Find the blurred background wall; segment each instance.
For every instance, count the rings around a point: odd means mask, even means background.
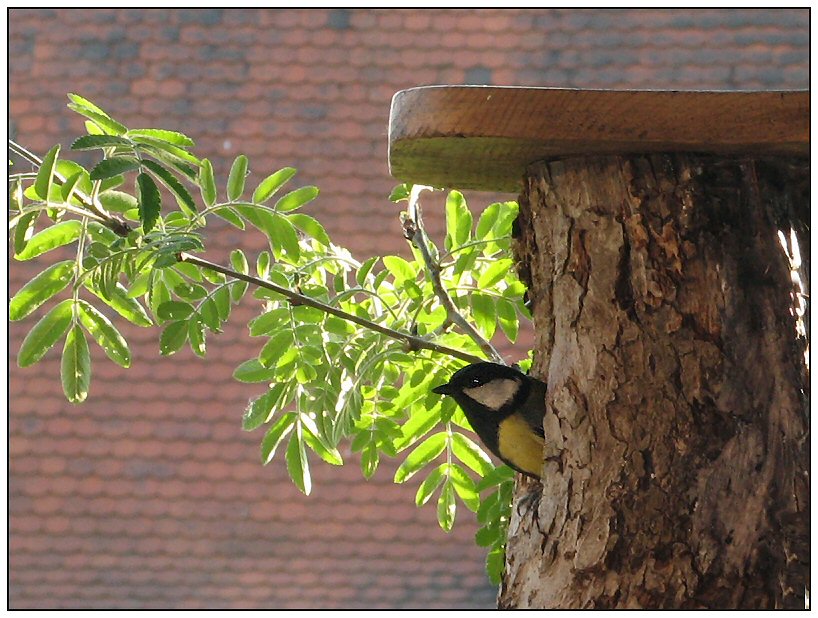
[[[690,89],[800,89],[808,87],[809,9],[779,10],[505,10],[335,9],[305,10],[11,9],[9,14],[10,136],[41,155],[57,141],[65,148],[84,130],[81,118],[65,108],[67,91],[83,94],[130,127],[158,127],[182,131],[197,140],[196,154],[212,159],[222,188],[233,157],[248,154],[255,180],[287,164],[299,168],[299,184],[317,184],[323,193],[306,211],[321,220],[335,242],[349,247],[359,259],[380,253],[407,253],[397,217],[399,209],[385,199],[396,182],[387,172],[387,127],[390,99],[400,89],[429,84],[476,84],[603,88]],[[387,460],[369,483],[362,480],[355,457],[344,453],[350,465],[338,469],[313,461],[314,494],[306,499],[290,484],[282,460],[262,468],[259,461],[260,432],[244,433],[239,426],[244,405],[259,390],[231,380],[233,368],[259,351],[243,325],[258,309],[250,299],[235,311],[223,335],[210,337],[205,361],[184,350],[171,359],[158,356],[158,333],[118,323],[132,347],[132,368],[123,371],[94,350],[91,393],[85,405],[70,406],[61,393],[57,350],[35,367],[19,370],[15,356],[23,336],[44,311],[10,327],[10,607],[19,608],[493,607],[495,592],[483,573],[484,552],[473,544],[474,518],[461,508],[453,533],[446,535],[437,526],[433,508],[414,508],[415,483],[395,487],[391,481],[396,466]],[[210,259],[223,262],[237,245],[254,255],[264,246],[263,239],[217,224],[208,238]],[[16,292],[44,264],[10,262],[10,293]],[[429,231],[440,232],[442,207],[426,207]],[[500,196],[468,194],[472,205],[483,207]],[[509,361],[525,356],[524,346],[507,350]]]

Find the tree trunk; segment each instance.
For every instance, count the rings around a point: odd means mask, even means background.
[[[499,600],[500,607],[583,608],[803,608],[809,573],[808,383],[802,322],[797,324],[790,262],[779,241],[778,231],[798,233],[806,273],[808,268],[809,162],[792,157],[770,161],[690,155],[645,156],[574,158],[531,166],[521,200],[515,247],[522,278],[528,285],[537,338],[533,374],[547,380],[545,438],[554,450],[544,463],[543,492],[537,508],[514,510],[507,549],[507,569]]]

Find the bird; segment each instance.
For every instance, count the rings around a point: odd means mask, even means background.
[[[536,479],[540,479],[543,462],[544,435],[543,422],[547,384],[508,366],[490,362],[478,362],[464,367],[453,374],[448,383],[433,388],[431,392],[452,397],[462,410],[473,429],[489,451],[515,470]]]

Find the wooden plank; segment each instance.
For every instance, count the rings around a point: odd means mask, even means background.
[[[389,162],[392,175],[402,181],[442,187],[514,192],[519,191],[526,166],[534,161],[577,155],[650,153],[655,152],[696,152],[729,155],[809,156],[809,91],[728,92],[724,91],[626,91],[474,86],[431,86],[398,91],[392,99],[389,136]]]

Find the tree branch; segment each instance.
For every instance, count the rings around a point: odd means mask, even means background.
[[[250,275],[246,275],[231,269],[187,253],[182,253],[178,256],[180,261],[200,266],[275,292],[287,298],[295,304],[306,305],[380,333],[394,339],[406,342],[414,349],[427,349],[434,352],[447,355],[471,363],[481,362],[486,359],[453,348],[437,344],[417,336],[397,331],[349,313],[289,289]]]
[[[429,187],[414,185],[409,200],[408,213],[410,221],[404,222],[405,235],[419,250],[427,269],[435,294],[446,311],[448,320],[456,325],[477,344],[486,355],[497,363],[505,364],[504,359],[489,341],[488,341],[460,314],[442,283],[440,276],[440,266],[436,259],[432,257],[429,248],[429,240],[424,227],[419,199],[420,193]]]

